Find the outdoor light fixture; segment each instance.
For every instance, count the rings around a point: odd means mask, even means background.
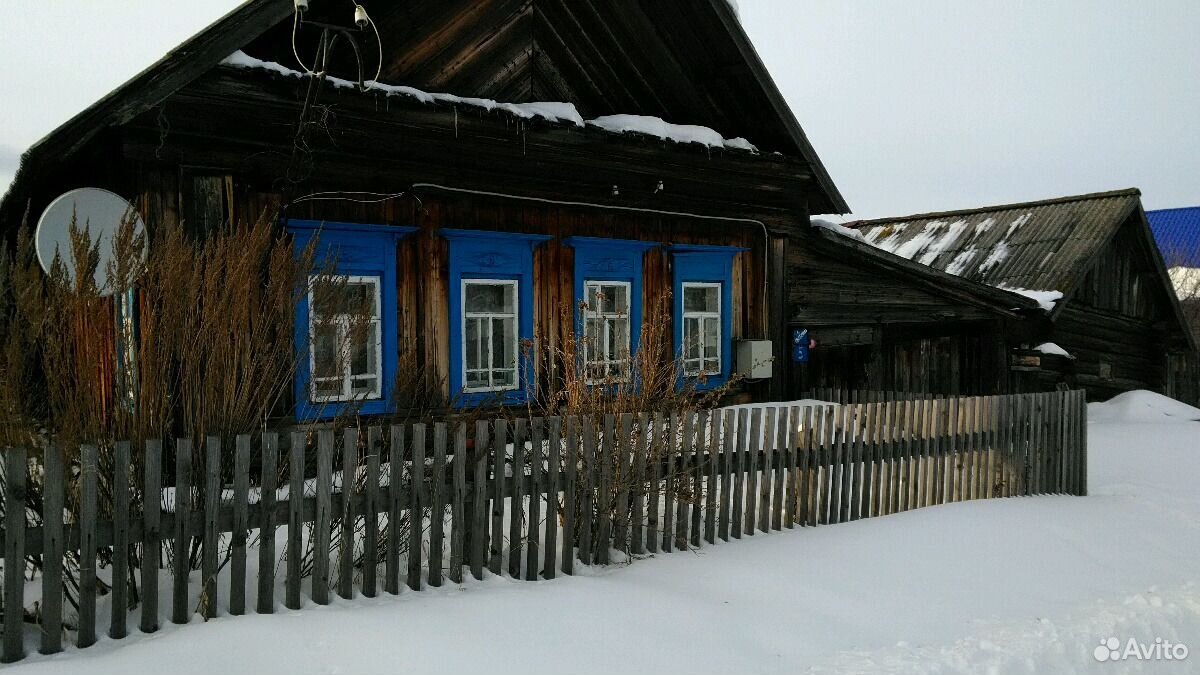
[[[358,4],[355,7],[354,20],[359,29],[365,29],[370,23],[366,9],[362,5]]]
[[[309,7],[309,0],[294,0],[294,4],[296,12],[301,13],[308,11]]]

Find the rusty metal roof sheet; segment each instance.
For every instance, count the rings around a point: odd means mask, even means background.
[[[862,232],[869,243],[881,249],[966,279],[1010,290],[1049,291],[1067,292],[1081,275],[1086,264],[1139,205],[1141,193],[1137,188],[1032,202],[847,223]]]

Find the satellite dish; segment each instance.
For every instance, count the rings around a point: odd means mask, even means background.
[[[35,245],[40,265],[49,274],[56,256],[62,259],[69,281],[74,281],[76,266],[72,253],[70,229],[73,218],[79,230],[87,233],[93,246],[98,250],[99,261],[94,275],[96,286],[104,296],[113,295],[114,289],[108,287],[108,266],[115,258],[115,239],[123,224],[131,219],[135,235],[144,234],[144,221],[128,201],[111,191],[95,188],[80,188],[65,193],[57,198],[47,207],[38,224],[35,234]],[[145,257],[145,241],[141,257]]]

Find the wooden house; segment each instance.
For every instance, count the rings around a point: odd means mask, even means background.
[[[1168,390],[1169,356],[1195,351],[1195,340],[1187,327],[1162,258],[1151,234],[1138,190],[1134,189],[1015,204],[850,223],[874,247],[969,282],[985,285],[1040,302],[1045,310],[1010,352],[1010,391],[1042,389],[1063,383],[1087,388],[1090,397],[1103,398],[1131,389]]]
[[[675,354],[684,357],[685,375],[710,388],[754,367],[734,354],[787,354],[788,276],[809,238],[809,214],[849,211],[725,0],[408,0],[354,4],[329,0],[250,0],[51,134],[27,152],[13,185],[0,206],[0,222],[11,228],[65,191],[82,186],[105,188],[133,200],[150,226],[174,222],[195,233],[279,208],[281,225],[302,243],[317,234],[323,250],[338,250],[338,274],[372,298],[380,330],[371,366],[327,373],[304,324],[310,308],[300,307],[296,348],[310,353],[296,382],[294,408],[302,418],[346,397],[365,399],[363,413],[386,412],[396,365],[405,353],[443,382],[444,393],[466,404],[495,397],[516,405],[555,380],[551,363],[522,349],[528,343],[554,346],[592,320],[613,340],[589,360],[588,368],[619,367],[637,347],[643,311],[665,300]],[[788,395],[788,360],[779,359],[737,387],[743,398],[780,399]],[[599,294],[616,301],[606,312],[581,306]]]

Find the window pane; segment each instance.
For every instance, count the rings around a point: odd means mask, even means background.
[[[483,332],[486,328],[485,319],[466,319],[465,344],[466,368],[472,370],[484,368],[483,358],[485,358],[486,350]]]
[[[466,375],[466,387],[470,389],[488,388],[490,385],[487,375],[487,371],[468,371]]]
[[[516,364],[516,330],[514,318],[493,320],[492,327],[494,332],[493,339],[493,357],[492,368],[514,368]]]
[[[465,308],[468,313],[499,313],[510,314],[515,313],[515,284],[507,283],[502,284],[482,283],[467,283],[466,288]]]
[[[516,386],[516,370],[502,370],[493,372],[493,387],[498,388],[512,388]]]
[[[343,382],[340,377],[333,379],[313,379],[313,390],[314,398],[340,397],[343,393]]]
[[[376,373],[376,354],[377,326],[373,323],[369,325],[354,326],[351,338],[350,352],[351,356],[351,375],[367,375]]]
[[[321,322],[313,325],[313,377],[318,378],[340,376],[340,369],[338,365],[338,354],[337,325]]]
[[[720,369],[719,360],[715,359],[711,359],[704,361],[704,372],[711,374],[720,374]]]
[[[313,280],[312,295],[314,316],[322,316],[347,315],[376,318],[378,314],[375,301],[377,283],[369,280],[350,281],[345,276],[324,276]]]
[[[630,323],[628,317],[619,319],[613,321],[611,330],[613,337],[613,349],[610,353],[613,359],[622,360],[630,358]]]
[[[374,376],[368,378],[364,378],[352,380],[351,387],[351,393],[354,395],[367,395],[375,393],[377,390],[376,386],[377,380]]]
[[[587,312],[597,313],[601,311],[601,303],[599,297],[601,293],[601,286],[593,284],[587,284],[586,289],[585,301]]]
[[[628,314],[630,306],[629,297],[629,288],[624,285],[618,285],[611,288],[611,292],[613,300],[612,307],[612,311],[621,314]]]
[[[713,318],[708,318],[704,320],[704,353],[706,356],[713,357],[719,353],[719,319]]]
[[[685,358],[692,359],[700,357],[700,320],[697,318],[685,318],[684,337]]]

